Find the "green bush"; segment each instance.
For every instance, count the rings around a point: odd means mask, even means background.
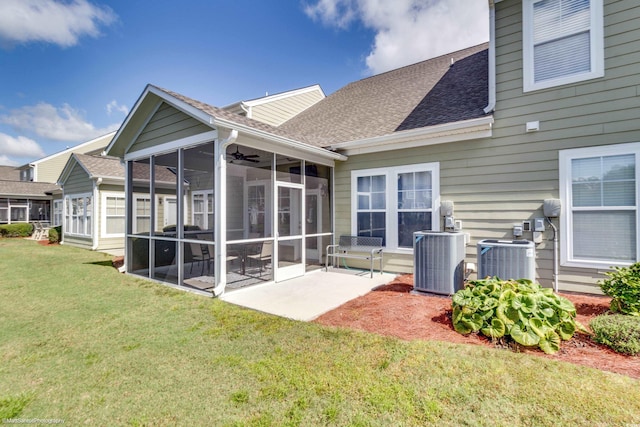
[[[469,282],[465,289],[458,291],[453,297],[453,326],[456,331],[462,334],[467,334],[478,331],[490,338],[512,340],[524,346],[537,346],[546,353],[551,354],[559,351],[561,340],[569,340],[576,331],[589,332],[575,319],[576,309],[568,299],[559,296],[551,289],[543,288],[538,284],[526,279],[504,281],[494,277]]]
[[[48,239],[50,243],[60,243],[62,235],[62,228],[61,226],[57,226],[50,229],[49,232]]]
[[[634,316],[640,316],[640,263],[636,263],[628,267],[613,267],[614,271],[605,273],[609,278],[602,280],[598,283],[604,294],[613,297],[610,306],[611,311]]]
[[[28,223],[16,223],[14,224],[8,224],[0,225],[0,237],[27,237],[31,235],[33,231],[33,226]]]
[[[594,333],[593,339],[597,342],[606,345],[617,352],[630,355],[636,355],[640,354],[640,317],[617,314],[606,315],[606,314],[595,317],[589,324]]]

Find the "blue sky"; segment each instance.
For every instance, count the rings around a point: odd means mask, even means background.
[[[217,106],[221,106],[319,83],[327,95],[348,83],[365,77],[487,41],[488,37],[488,0],[185,0],[178,2],[138,0],[0,0],[0,164],[20,165],[105,134],[118,128],[147,84],[151,83]]]

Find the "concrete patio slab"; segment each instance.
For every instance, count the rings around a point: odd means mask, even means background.
[[[391,282],[397,274],[382,273],[375,273],[372,279],[369,275],[369,271],[364,272],[351,270],[331,270],[327,272],[321,270],[309,273],[304,276],[277,283],[269,283],[227,292],[219,298],[224,301],[274,315],[301,321],[310,321],[327,312],[349,301],[367,293],[377,286]]]

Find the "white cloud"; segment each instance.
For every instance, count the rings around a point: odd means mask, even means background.
[[[308,16],[327,25],[343,29],[356,21],[361,21],[364,26],[373,30],[376,34],[371,50],[366,59],[367,68],[375,74],[482,43],[488,41],[488,2],[484,0],[396,0],[392,1],[372,0],[319,0],[314,4],[309,5],[304,9]]]
[[[56,44],[62,47],[69,47],[77,44],[80,37],[85,36],[97,37],[100,33],[99,26],[104,25],[110,25],[118,18],[109,7],[95,5],[86,0],[72,0],[68,1],[52,0],[1,0],[0,5],[0,42],[5,46],[10,46],[16,43],[43,42]]]
[[[117,111],[120,112],[126,116],[129,112],[129,110],[127,106],[123,105],[119,105],[117,101],[115,99],[106,105],[106,108],[108,115],[111,115],[113,111]]]
[[[108,133],[117,129],[121,124],[115,123],[103,128],[97,128],[91,123],[85,120],[81,111],[73,108],[69,104],[64,104],[59,108],[47,103],[42,102],[34,106],[27,106],[13,110],[7,115],[0,116],[0,122],[11,126],[20,131],[32,133],[46,139],[69,142],[83,142]]]
[[[10,158],[20,157],[21,158],[37,158],[44,157],[45,153],[36,141],[23,136],[14,137],[0,132],[0,164],[9,164],[13,165],[18,164]]]
[[[9,166],[18,166],[21,164],[20,163],[4,155],[0,155],[0,165]]]

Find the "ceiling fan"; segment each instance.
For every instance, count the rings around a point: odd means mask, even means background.
[[[246,155],[240,152],[238,147],[236,147],[236,152],[232,153],[227,153],[227,155],[232,157],[232,160],[245,161],[257,163],[260,161],[254,159],[259,157],[261,157],[260,156],[256,154],[252,154]]]

